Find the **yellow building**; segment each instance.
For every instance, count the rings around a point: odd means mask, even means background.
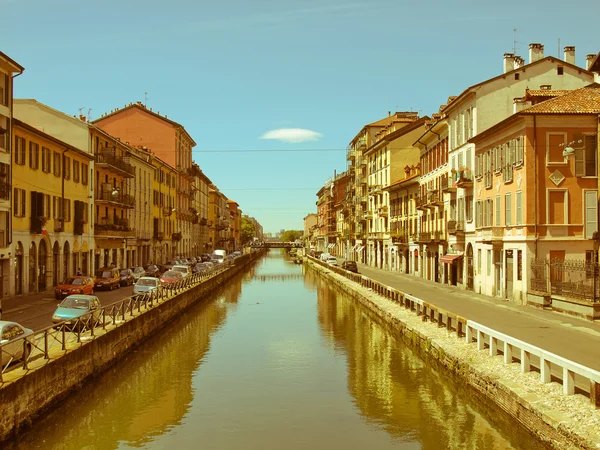
[[[84,273],[91,272],[90,253],[91,246],[89,231],[91,196],[91,164],[93,157],[89,154],[47,134],[17,119],[13,119],[13,213],[12,222],[15,259],[14,284],[14,294],[43,291],[55,285],[81,268]]]
[[[222,193],[213,185],[209,190],[209,216],[208,220],[209,232],[209,249],[211,252],[216,249],[226,249],[227,241],[229,237],[229,228],[230,224],[229,217],[229,210],[227,204],[227,197]]]
[[[230,230],[229,251],[233,252],[239,249],[241,245],[240,243],[241,231],[241,220],[242,212],[240,208],[238,203],[233,200],[228,200],[227,202],[230,213]]]
[[[11,185],[10,176],[12,133],[11,120],[13,116],[13,79],[24,71],[24,68],[0,51],[0,298],[9,295],[14,290],[11,273],[15,265],[10,263],[14,254],[11,245],[12,232],[11,227]]]
[[[152,185],[152,197],[153,239],[152,258],[151,262],[155,264],[164,264],[170,259],[175,257],[175,243],[181,240],[181,233],[176,233],[176,209],[175,204],[177,181],[177,170],[157,157],[153,155],[152,163],[154,167],[154,173]]]

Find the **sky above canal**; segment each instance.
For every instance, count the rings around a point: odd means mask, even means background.
[[[193,158],[226,196],[237,201],[244,212],[257,218],[267,231],[302,228],[304,215],[316,211],[316,192],[333,173],[346,170],[345,147],[365,124],[387,116],[388,111],[415,111],[430,116],[452,95],[459,95],[466,87],[502,73],[502,55],[513,50],[516,32],[516,53],[528,60],[528,44],[535,41],[545,45],[545,55],[557,56],[559,46],[576,45],[576,64],[585,66],[585,55],[600,51],[595,22],[599,5],[593,0],[530,2],[509,0],[501,2],[413,2],[393,0],[354,1],[330,0],[286,1],[124,0],[0,0],[0,49],[27,69],[16,81],[15,97],[34,98],[68,114],[90,113],[91,118],[138,100],[185,126],[197,143]]]

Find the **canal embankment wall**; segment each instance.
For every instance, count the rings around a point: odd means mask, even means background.
[[[263,255],[264,251],[242,256],[227,270],[220,273],[131,318],[124,321],[114,328],[88,341],[76,348],[67,350],[57,357],[38,367],[29,370],[22,376],[0,387],[0,443],[14,436],[20,431],[33,423],[36,418],[55,405],[76,389],[83,387],[94,377],[99,375],[119,360],[126,357],[128,352],[165,326],[173,319],[195,304],[201,302],[214,293],[230,279],[240,273],[245,271]]]
[[[503,356],[491,356],[482,346],[469,344],[465,340],[467,318],[454,316],[449,312],[436,311],[434,306],[428,303],[414,304],[410,295],[369,280],[360,275],[339,274],[337,268],[332,270],[322,263],[311,258],[305,258],[306,264],[346,294],[367,308],[425,361],[460,384],[468,387],[468,391],[475,401],[494,416],[495,420],[518,424],[551,448],[560,449],[600,449],[600,411],[590,403],[590,399],[580,394],[565,396],[559,383],[553,382],[543,384],[539,382],[539,372],[522,373],[519,362],[504,365]]]

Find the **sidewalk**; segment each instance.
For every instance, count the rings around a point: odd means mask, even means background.
[[[358,264],[359,271],[362,275],[416,297],[473,321],[593,369],[600,371],[600,324],[550,311],[540,310],[530,306],[522,306],[454,287],[440,284],[409,275],[375,268],[362,264]]]

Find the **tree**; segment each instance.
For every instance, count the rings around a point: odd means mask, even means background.
[[[281,235],[281,241],[286,242],[293,242],[301,238],[303,234],[303,230],[285,230]]]
[[[250,220],[246,217],[242,217],[241,222],[241,241],[243,245],[253,240],[256,233],[254,222]]]

